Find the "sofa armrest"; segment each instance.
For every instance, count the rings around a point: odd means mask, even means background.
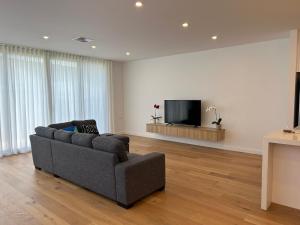
[[[117,201],[123,205],[128,206],[139,200],[144,197],[160,189],[164,188],[165,184],[165,155],[160,153],[150,153],[150,154],[139,156],[125,162],[117,164],[115,168],[116,181]]]

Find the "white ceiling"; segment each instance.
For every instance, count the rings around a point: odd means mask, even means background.
[[[67,52],[116,60],[129,60],[147,58],[197,51],[279,38],[287,36],[289,30],[300,27],[300,0],[143,0],[144,7],[139,9],[134,7],[135,0],[0,0],[0,42]],[[72,39],[79,36],[85,36],[96,40],[92,43],[98,47],[94,50],[88,44],[74,42]],[[191,25],[186,31],[180,26],[183,21],[188,21]],[[215,41],[211,40],[211,35],[219,34],[219,39]],[[47,35],[51,38],[46,41],[42,39],[42,35]],[[132,52],[130,58],[125,55],[126,51]]]

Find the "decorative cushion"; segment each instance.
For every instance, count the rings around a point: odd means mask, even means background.
[[[72,136],[74,133],[75,132],[70,132],[62,130],[56,130],[58,131],[54,132],[54,139],[60,141],[67,143],[72,143]]]
[[[52,139],[54,139],[54,133],[56,130],[55,128],[45,127],[40,126],[35,128],[36,135],[47,138]]]
[[[80,133],[74,133],[72,136],[72,144],[78,145],[81,146],[88,147],[92,148],[93,144],[92,146],[92,140],[98,136],[97,134]]]
[[[94,138],[92,142],[93,148],[99,150],[116,154],[120,162],[123,162],[128,160],[127,154],[126,152],[125,145],[120,141],[114,138],[98,136],[99,137]]]
[[[80,121],[73,121],[72,124],[77,127],[78,131],[78,132],[82,133],[86,133],[85,130],[93,130],[93,133],[98,134],[99,134],[97,127],[96,122],[95,120],[84,120]],[[93,127],[85,127],[88,125],[93,125]]]
[[[71,132],[75,132],[76,126],[68,126],[70,127],[63,128],[63,130]]]
[[[99,134],[98,130],[96,126],[97,125],[82,125],[81,128],[82,129],[82,133],[95,134]]]

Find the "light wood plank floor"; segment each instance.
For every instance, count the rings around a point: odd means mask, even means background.
[[[300,211],[274,204],[268,212],[260,211],[261,161],[260,156],[205,148],[182,144],[137,137],[131,137],[131,151],[142,154],[154,151],[166,153],[167,175],[167,183],[165,192],[158,192],[136,204],[132,209],[128,210],[119,207],[113,202],[100,196],[45,173],[34,169],[32,162],[31,154],[19,155],[0,159],[0,225],[32,225],[53,224],[72,225],[121,224],[130,225],[134,224],[191,225],[195,224],[210,225],[300,225]]]

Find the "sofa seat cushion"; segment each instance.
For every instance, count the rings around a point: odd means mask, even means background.
[[[99,150],[111,153],[116,154],[120,162],[123,162],[128,160],[127,153],[125,146],[121,141],[116,139],[103,136],[99,136],[95,138],[92,140],[93,148]]]
[[[49,138],[50,139],[54,139],[54,133],[56,130],[55,128],[45,127],[40,126],[35,128],[36,135],[40,136],[41,137]]]
[[[72,143],[72,136],[74,133],[75,132],[70,132],[62,130],[58,130],[54,132],[54,139],[60,141],[67,143]]]
[[[78,145],[80,146],[92,148],[93,147],[92,142],[92,140],[98,136],[97,134],[80,133],[74,133],[72,136],[72,144]]]

